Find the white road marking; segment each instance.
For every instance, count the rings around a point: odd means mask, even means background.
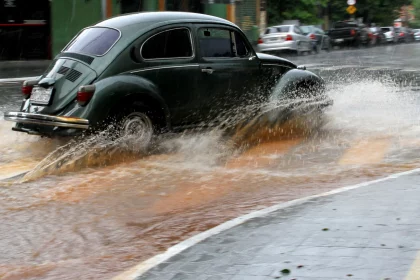
[[[408,171],[394,174],[383,178],[349,186],[340,188],[320,194],[306,197],[283,203],[280,203],[264,209],[256,211],[250,213],[231,220],[224,223],[211,229],[196,235],[171,247],[165,252],[140,263],[129,270],[113,278],[113,280],[134,279],[142,275],[149,270],[176,255],[202,241],[210,237],[239,225],[251,219],[265,216],[278,210],[304,203],[311,199],[328,196],[367,186],[408,175],[420,172],[420,168],[419,168]]]

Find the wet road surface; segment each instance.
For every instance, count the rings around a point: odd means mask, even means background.
[[[252,140],[258,139],[258,144],[242,150],[217,129],[199,133],[187,133],[162,137],[150,153],[142,154],[126,151],[124,143],[113,145],[104,136],[73,143],[40,138],[10,131],[13,124],[0,120],[0,178],[7,178],[28,171],[26,175],[0,183],[0,213],[3,221],[0,227],[0,279],[100,279],[109,278],[191,236],[244,213],[280,202],[319,193],[345,185],[419,167],[420,101],[418,94],[418,70],[414,62],[420,50],[420,43],[349,51],[335,51],[330,54],[290,58],[300,64],[307,64],[309,69],[319,73],[328,81],[328,93],[334,100],[334,106],[327,111],[320,126],[312,127],[308,119],[297,119],[274,129],[262,128],[252,133]],[[0,112],[17,109],[20,103],[19,88],[12,84],[2,84],[0,88],[1,101]],[[242,145],[251,139],[242,139]]]
[[[415,280],[419,279],[420,258],[420,243],[418,236],[420,223],[418,198],[420,194],[420,168],[415,171],[396,174],[390,177],[334,191],[334,194],[325,194],[307,199],[279,205],[243,216],[186,241],[155,259],[150,260],[115,278],[115,280],[123,279],[148,280],[180,280],[258,280],[291,279],[307,280],[322,279],[396,279]]]

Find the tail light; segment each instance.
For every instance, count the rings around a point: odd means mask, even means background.
[[[260,38],[258,38],[257,44],[262,44],[265,42]]]
[[[96,88],[95,85],[85,85],[80,87],[78,92],[77,93],[77,97],[76,99],[79,105],[82,106],[86,106],[92,98],[94,94]]]
[[[315,40],[316,38],[317,37],[313,34],[310,34],[309,38],[310,36],[310,39]]]
[[[369,32],[368,35],[368,36],[371,40],[374,36],[374,34]]]
[[[400,33],[399,34],[400,37],[404,36],[404,33],[402,32]]]
[[[293,38],[291,34],[287,34],[285,41],[293,41]]]
[[[33,87],[37,84],[38,81],[36,80],[31,80],[27,81],[24,81],[22,87],[22,92],[23,96],[25,99],[29,99],[31,95]]]
[[[356,33],[356,32],[353,28],[350,32],[350,33],[353,37]]]

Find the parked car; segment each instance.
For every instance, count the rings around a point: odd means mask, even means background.
[[[336,46],[346,45],[358,47],[361,45],[369,45],[370,41],[368,29],[363,25],[358,24],[357,22],[351,21],[340,21],[334,23],[332,28],[328,31],[328,35],[331,39],[331,45]]]
[[[312,49],[317,53],[321,52],[320,51],[326,49],[324,50],[330,51],[332,47],[331,48],[330,36],[326,35],[324,31],[314,26],[310,25],[306,26],[301,26],[300,29],[302,30],[303,34],[310,38],[312,40],[313,44]]]
[[[390,26],[392,27],[381,27],[381,29],[384,35],[385,35],[385,39],[387,43],[394,43],[396,40],[395,34],[394,27]]]
[[[420,41],[420,29],[415,29],[413,30],[415,41]]]
[[[310,38],[306,37],[298,25],[280,25],[276,26],[269,27],[265,30],[264,34],[259,38],[257,47],[258,51],[266,53],[276,53],[280,51],[292,51],[297,53],[298,55],[304,52],[311,52],[312,48],[312,43]]]
[[[385,43],[386,41],[386,37],[384,33],[380,27],[371,27],[369,28],[371,40],[370,41],[371,45],[380,45]]]
[[[414,35],[411,30],[405,27],[400,27],[395,29],[396,42],[401,43],[401,42],[405,43],[409,43],[413,41],[414,39]]]
[[[299,98],[288,106],[272,108],[267,114],[281,118],[292,112],[296,104],[303,105],[308,98],[313,97],[320,102],[308,104],[308,110],[316,110],[331,104],[331,100],[324,94],[324,82],[320,77],[285,59],[255,52],[243,32],[229,21],[208,15],[178,12],[152,12],[124,15],[106,20],[84,29],[56,56],[51,64],[40,78],[24,82],[22,89],[24,99],[19,112],[5,112],[5,120],[17,122],[13,130],[44,136],[71,136],[100,131],[113,122],[120,135],[131,135],[148,144],[153,134],[181,129],[212,121],[217,121],[221,112],[231,112],[245,103]]]

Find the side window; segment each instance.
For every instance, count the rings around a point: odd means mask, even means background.
[[[179,28],[162,32],[152,36],[148,39],[145,42],[142,46],[140,51],[141,55],[144,59],[154,59],[177,58],[189,58],[193,56],[192,45],[190,34],[189,30],[185,28]]]
[[[202,57],[211,58],[223,58],[244,57],[248,56],[249,52],[246,45],[246,41],[240,33],[226,29],[212,28],[202,28],[198,30],[199,37],[199,41],[201,53]]]
[[[297,34],[302,34],[301,30],[296,26],[294,26],[294,32]]]
[[[228,29],[206,28],[202,28],[198,30],[198,35],[201,52],[202,57],[214,58],[227,57],[234,57],[233,46],[231,37],[231,33]]]
[[[236,50],[236,55],[239,57],[244,57],[248,56],[249,53],[247,49],[246,44],[242,36],[237,32],[233,32],[234,34],[234,41],[235,39],[234,47]]]

